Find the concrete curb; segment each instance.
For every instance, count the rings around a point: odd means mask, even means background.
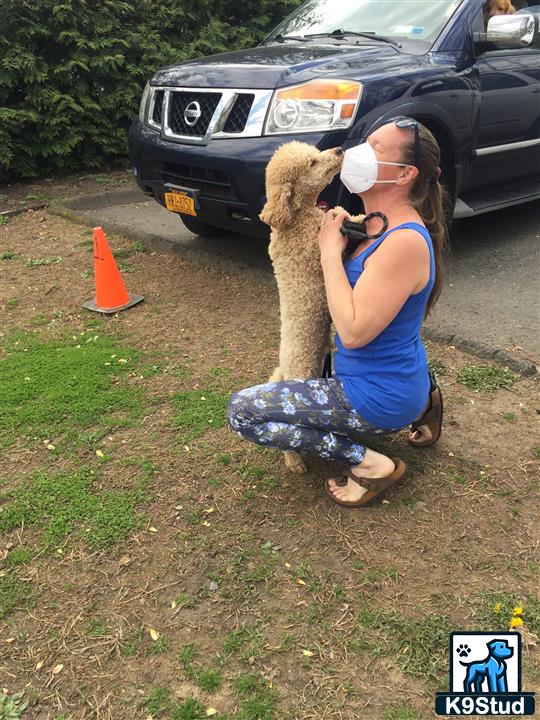
[[[426,339],[446,345],[451,345],[471,355],[481,358],[491,360],[523,376],[528,377],[536,375],[538,371],[537,367],[531,362],[523,359],[505,350],[494,347],[486,343],[455,334],[449,331],[423,326],[422,334]]]
[[[455,334],[449,329],[424,326],[422,332],[423,338],[445,345],[451,345],[473,356],[492,361],[507,368],[524,377],[531,377],[538,374],[538,369],[533,362],[523,359],[507,351],[476,340]],[[94,224],[89,216],[77,214],[76,210],[91,210],[112,205],[147,201],[146,196],[139,190],[130,190],[74,198],[63,205],[52,205],[47,209],[52,214],[59,215],[79,224],[92,227]],[[133,238],[142,242],[149,251],[183,256],[196,262],[207,261],[204,253],[184,247],[174,241],[117,223],[108,222],[107,227],[109,232]],[[273,275],[256,268],[241,267],[227,259],[221,259],[221,268],[233,274],[243,274],[246,270],[260,282],[274,283]]]
[[[0,212],[0,217],[8,218],[13,217],[26,212],[30,210],[35,211],[46,207],[50,204],[45,201],[40,201],[42,202],[35,203],[28,206],[22,207],[17,208]]]

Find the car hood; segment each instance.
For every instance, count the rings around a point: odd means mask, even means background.
[[[156,72],[150,81],[152,85],[192,87],[216,87],[256,89],[270,89],[308,81],[323,75],[345,76],[349,79],[359,79],[375,72],[386,72],[393,67],[398,71],[403,71],[403,65],[418,64],[418,57],[401,52],[395,47],[379,43],[370,45],[367,39],[365,44],[358,45],[342,44],[344,45],[287,42],[279,45],[274,44],[210,56],[167,67]]]

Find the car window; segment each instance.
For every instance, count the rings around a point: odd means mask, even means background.
[[[322,0],[308,0],[275,28],[270,37],[277,35],[302,35],[314,33],[330,33],[337,29],[359,32],[367,32],[394,38],[433,42],[437,37],[462,0],[383,0]]]
[[[540,4],[535,0],[529,3],[525,0],[494,0],[486,0],[483,7],[483,11],[484,29],[487,29],[487,25],[491,16],[496,15],[517,14],[515,15],[530,14],[536,17],[535,33],[533,41],[531,45],[522,50],[528,50],[532,48],[536,49],[540,48],[540,34],[539,30],[540,22]],[[515,49],[513,52],[518,51],[521,49]],[[493,49],[496,49],[494,45]]]

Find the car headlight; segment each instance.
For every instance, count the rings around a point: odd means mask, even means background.
[[[147,114],[148,102],[151,90],[149,82],[147,82],[144,89],[140,103],[139,112],[139,118],[142,123],[147,123]]]
[[[265,134],[274,134],[343,129],[351,125],[361,97],[362,83],[345,80],[323,80],[311,81],[303,84],[276,90],[271,103],[265,126]]]

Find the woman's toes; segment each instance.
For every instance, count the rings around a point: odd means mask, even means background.
[[[328,483],[329,488],[332,493],[337,499],[345,501],[355,501],[361,498],[361,497],[367,490],[352,480],[348,480],[347,485],[338,485],[334,479],[330,479]]]
[[[410,439],[415,440],[413,441],[423,440],[427,441],[431,440],[432,436],[430,429],[428,425],[423,425],[417,430],[411,431],[409,435]]]

